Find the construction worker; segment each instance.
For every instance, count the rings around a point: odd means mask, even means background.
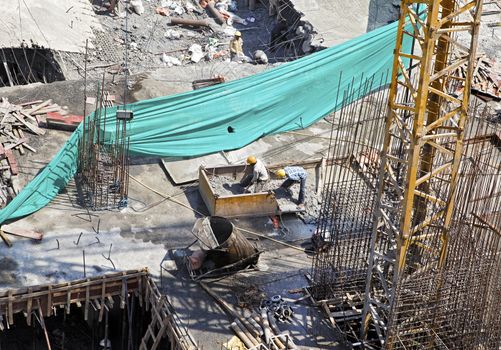
[[[251,155],[247,158],[246,163],[250,166],[248,171],[245,172],[248,173],[244,176],[240,182],[240,185],[245,188],[246,192],[248,189],[252,184],[255,184],[254,193],[261,192],[263,189],[265,182],[269,180],[269,176],[265,165],[262,161]]]
[[[286,179],[281,186],[281,188],[285,188],[287,191],[295,182],[300,184],[299,192],[298,201],[297,201],[299,209],[304,209],[305,207],[304,203],[305,199],[305,190],[307,174],[304,168],[297,166],[290,166],[282,169],[277,170],[275,174],[276,174],[278,178],[282,179],[286,178]]]
[[[243,42],[242,35],[240,31],[236,31],[233,38],[231,39],[230,44],[230,50],[231,60],[237,62],[251,62],[252,60],[244,54],[243,49]]]

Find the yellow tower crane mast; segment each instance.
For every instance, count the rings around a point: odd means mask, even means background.
[[[400,325],[405,322],[423,327],[423,323],[415,322],[421,315],[417,309],[407,315],[400,309],[404,307],[400,296],[402,291],[426,271],[438,276],[435,285],[424,298],[429,298],[431,306],[440,286],[440,272],[446,260],[449,237],[470,97],[470,89],[473,76],[482,4],[482,0],[402,0],[397,40],[394,58],[384,145],[381,153],[376,221],[373,227],[361,332],[361,339],[368,339],[369,332],[377,335],[379,347],[394,349],[405,334],[399,334]],[[428,322],[429,336],[422,348],[434,348],[433,322]],[[415,44],[412,53],[404,52],[404,43],[413,40]],[[429,315],[430,310],[421,310],[423,314]]]

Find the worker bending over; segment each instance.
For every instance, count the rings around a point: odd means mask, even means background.
[[[298,200],[298,206],[300,209],[304,209],[305,193],[305,189],[307,174],[304,168],[297,166],[292,166],[279,169],[276,173],[277,177],[282,178],[280,179],[286,178],[281,187],[288,190],[295,182],[300,184]]]
[[[268,181],[269,177],[265,164],[260,160],[259,160],[254,156],[249,156],[246,162],[250,167],[250,171],[246,171],[247,175],[245,175],[239,184],[247,190],[253,184],[255,184],[254,193],[262,192],[265,182]]]

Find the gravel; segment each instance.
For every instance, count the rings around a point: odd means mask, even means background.
[[[306,211],[298,214],[305,223],[310,224],[315,223],[320,211],[321,206],[319,199],[316,194],[316,184],[314,178],[310,176],[306,181],[305,202]],[[240,178],[234,179],[233,177],[218,175],[220,176],[211,176],[209,179],[211,186],[217,196],[225,196],[243,194],[245,189],[239,184]],[[299,184],[294,184],[287,190],[280,187],[285,180],[281,180],[271,179],[265,183],[263,191],[274,191],[277,201],[279,205],[287,205],[292,202],[297,203],[299,192]],[[250,190],[253,190],[252,185]]]

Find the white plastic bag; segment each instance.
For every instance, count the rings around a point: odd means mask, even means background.
[[[145,10],[141,0],[131,0],[130,3],[131,6],[133,10],[136,14],[141,15],[143,14]]]
[[[179,66],[182,64],[180,60],[178,58],[171,56],[167,56],[164,52],[162,55],[162,62],[168,66],[171,67],[175,65],[175,66]]]
[[[198,63],[205,55],[202,49],[202,47],[198,44],[194,44],[192,45],[191,45],[188,51],[190,52],[191,56],[191,61]]]

